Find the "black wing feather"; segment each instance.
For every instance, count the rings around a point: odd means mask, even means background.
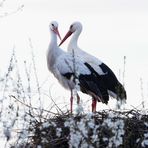
[[[108,90],[110,90],[116,94],[117,94],[117,98],[124,99],[126,99],[126,97],[127,99],[126,92],[123,86],[118,80],[113,72],[106,64],[102,63],[103,64],[99,65],[104,73],[106,73],[105,75],[101,75],[102,78],[104,82],[107,87]]]
[[[98,83],[97,78],[94,74],[94,73],[89,74],[91,75],[87,75],[81,74],[77,77],[74,76],[74,73],[64,73],[66,74],[61,74],[69,80],[71,80],[75,83],[74,77],[75,78],[79,80],[78,83],[79,81],[78,85],[79,85],[82,92],[90,95],[99,101],[101,100],[102,102],[107,104],[109,98],[107,92],[102,93],[99,87],[98,88]]]

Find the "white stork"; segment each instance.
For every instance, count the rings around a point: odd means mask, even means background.
[[[124,88],[120,82],[117,79],[115,75],[111,69],[105,64],[95,57],[89,54],[83,50],[78,47],[77,42],[80,34],[82,30],[82,24],[79,22],[73,22],[75,23],[71,24],[69,30],[59,45],[60,46],[68,37],[72,35],[72,37],[68,45],[68,51],[70,54],[74,50],[76,56],[81,58],[85,63],[89,64],[88,68],[95,73],[98,79],[99,87],[100,90],[103,98],[104,98],[104,103],[106,103],[107,104],[109,99],[108,95],[110,95],[112,97],[118,99],[116,100],[121,100],[121,102],[125,102],[126,98],[126,92]],[[93,98],[92,101],[92,110],[96,111],[96,106],[97,100]]]
[[[63,87],[70,90],[71,91],[70,106],[70,110],[72,114],[72,109],[73,99],[72,90],[76,88],[84,93],[85,93],[93,97],[94,98],[99,101],[103,101],[103,97],[100,91],[98,83],[96,79],[96,75],[93,69],[88,63],[85,63],[78,58],[75,57],[70,53],[63,51],[57,44],[57,35],[60,39],[61,38],[58,30],[58,24],[56,21],[52,21],[49,26],[50,30],[51,38],[49,46],[47,52],[47,65],[49,70],[58,80]]]

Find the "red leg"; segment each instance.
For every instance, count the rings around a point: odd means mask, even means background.
[[[71,89],[71,93],[70,104],[70,110],[72,114],[73,111],[73,94]]]
[[[72,114],[73,108],[73,96],[71,96],[70,101],[70,110]]]
[[[77,95],[77,104],[80,104],[80,98],[78,94]]]
[[[92,99],[92,112],[96,112],[96,110],[97,100],[96,99]]]

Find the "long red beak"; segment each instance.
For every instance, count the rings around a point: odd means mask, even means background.
[[[67,33],[60,43],[59,46],[63,44],[66,39],[71,36],[73,32],[69,31]]]
[[[53,31],[57,34],[60,40],[61,40],[61,38],[60,34],[58,30],[58,28],[55,28]]]

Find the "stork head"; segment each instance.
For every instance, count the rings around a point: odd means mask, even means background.
[[[61,37],[60,34],[58,30],[58,23],[56,21],[52,21],[49,25],[50,30],[54,32],[60,39],[61,41]]]
[[[64,43],[65,40],[69,37],[75,32],[76,32],[76,31],[80,34],[82,30],[82,24],[79,22],[75,22],[71,24],[69,30],[65,36],[62,40],[60,44],[59,45],[59,46]]]
[[[82,24],[79,22],[75,22],[71,24],[69,30],[70,31],[73,33],[78,30],[81,31],[82,29]]]

